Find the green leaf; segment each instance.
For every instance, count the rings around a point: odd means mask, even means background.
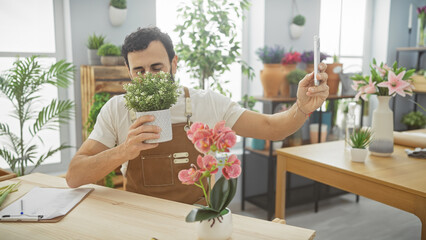
[[[186,222],[194,222],[198,221],[211,219],[216,217],[220,216],[220,212],[198,208],[194,209],[192,209],[190,213],[186,216]]]
[[[212,208],[220,212],[221,211],[225,208],[226,208],[225,203],[227,202],[229,194],[231,190],[231,186],[230,181],[225,179],[222,175],[216,183],[215,183],[210,195],[210,202],[211,208]]]

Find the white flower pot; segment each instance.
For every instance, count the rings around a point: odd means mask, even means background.
[[[157,143],[166,142],[172,140],[173,136],[172,131],[171,116],[170,109],[166,109],[164,110],[154,111],[140,112],[136,112],[136,117],[138,118],[142,116],[149,115],[153,115],[155,118],[155,120],[151,122],[145,123],[147,125],[155,125],[161,128],[160,137],[159,139],[153,139],[147,140],[144,142],[149,143]]]
[[[290,34],[293,39],[297,39],[302,35],[304,30],[304,26],[300,26],[293,23],[291,23],[290,26]]]
[[[372,124],[373,138],[369,146],[369,150],[371,154],[376,156],[387,157],[392,154],[394,149],[393,134],[394,127],[393,122],[393,113],[389,106],[389,100],[392,98],[389,96],[378,96],[379,103],[377,107],[373,113]]]
[[[228,213],[220,217],[212,219],[200,221],[198,224],[197,229],[197,234],[199,239],[204,240],[223,240],[228,239],[231,237],[233,229],[232,220],[232,214],[230,209],[226,208],[228,211]]]
[[[119,26],[123,24],[126,18],[127,13],[127,9],[121,9],[110,6],[109,9],[109,15],[110,21],[113,26]]]
[[[355,162],[365,162],[366,156],[367,158],[368,151],[367,149],[353,148],[351,148],[351,160]]]

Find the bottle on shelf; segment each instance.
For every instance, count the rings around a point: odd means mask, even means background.
[[[345,146],[348,150],[350,147],[349,143],[350,139],[350,136],[353,132],[355,128],[355,115],[356,103],[354,102],[350,102],[348,105],[348,112],[346,118],[345,137]]]

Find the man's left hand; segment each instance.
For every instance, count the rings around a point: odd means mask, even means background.
[[[299,83],[297,93],[297,102],[298,106],[302,112],[307,113],[313,112],[320,107],[327,98],[329,94],[329,88],[327,84],[327,80],[328,76],[325,72],[327,65],[321,62],[318,67],[319,73],[317,74],[317,78],[320,82],[321,85],[315,86],[314,81],[314,74],[313,72],[306,75]]]

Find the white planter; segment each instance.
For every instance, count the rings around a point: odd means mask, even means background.
[[[127,9],[121,9],[110,6],[109,9],[109,15],[110,21],[113,26],[119,26],[123,24],[126,18],[127,13]]]
[[[100,58],[101,57],[97,55],[97,51],[99,50],[95,49],[89,49],[87,50],[88,56],[88,64],[91,65],[101,65]]]
[[[200,240],[223,240],[228,239],[231,237],[233,229],[232,220],[232,216],[230,208],[226,208],[229,212],[221,217],[208,220],[205,220],[198,223],[197,230],[197,234]]]
[[[368,151],[367,149],[353,148],[351,148],[351,160],[355,162],[365,162],[366,156],[367,158]]]
[[[293,39],[297,39],[302,35],[304,30],[304,26],[300,26],[293,23],[291,23],[290,26],[290,34]]]
[[[138,118],[142,116],[149,115],[153,115],[156,119],[152,122],[144,123],[147,125],[155,125],[161,128],[160,137],[159,139],[153,139],[147,140],[144,142],[149,143],[157,143],[166,142],[172,140],[173,136],[172,130],[171,117],[170,109],[166,109],[164,110],[154,111],[140,112],[136,112],[136,117]]]

